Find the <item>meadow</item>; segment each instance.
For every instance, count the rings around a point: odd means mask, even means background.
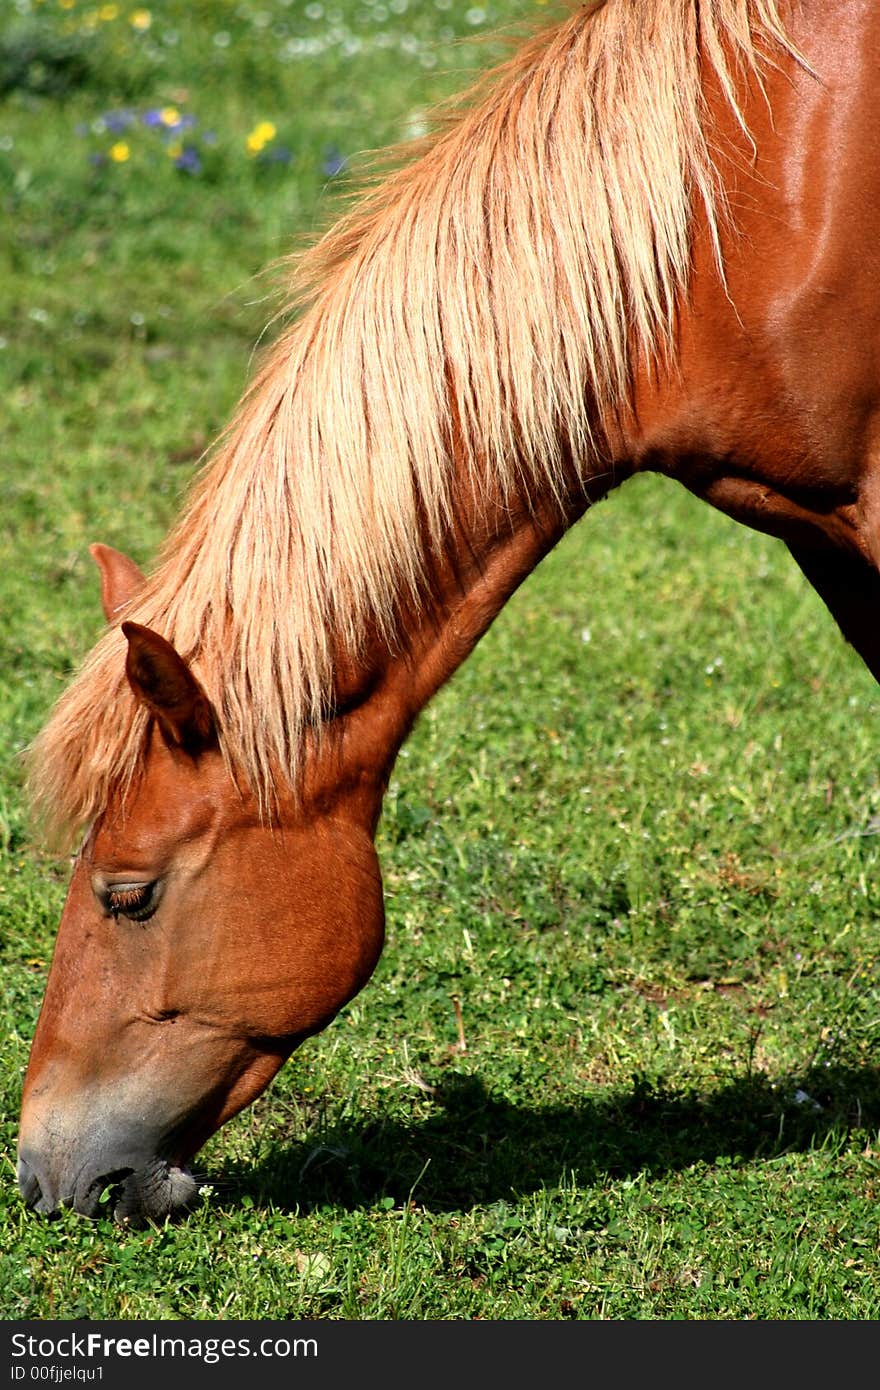
[[[491,34],[548,12],[526,0],[156,0],[147,7],[62,0],[14,0],[0,31],[0,396],[3,420],[0,527],[0,1008],[0,1317],[7,1319],[872,1319],[880,1316],[876,1205],[880,1194],[880,929],[877,875],[880,790],[875,749],[880,692],[779,543],[736,526],[667,481],[639,477],[592,511],[516,594],[475,653],[424,713],[396,766],[378,836],[387,894],[388,943],[372,981],[327,1030],[295,1055],[266,1094],[210,1142],[197,1160],[204,1201],[185,1222],[137,1231],[65,1215],[46,1223],[25,1212],[14,1182],[18,1098],[70,865],[49,855],[23,804],[22,752],[101,626],[97,577],[86,546],[99,539],[150,565],[206,446],[230,418],[278,305],[279,260],[330,220],[363,151],[423,133],[432,107],[502,52]]]

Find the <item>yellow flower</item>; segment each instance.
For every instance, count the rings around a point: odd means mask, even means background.
[[[120,141],[115,143],[109,151],[110,157],[114,162],[121,163],[127,161],[130,155],[130,150],[129,145],[125,142]]]
[[[269,141],[276,136],[276,128],[271,121],[261,121],[254,128],[245,141],[249,153],[254,154],[259,153]]]
[[[69,10],[73,8],[77,0],[58,0],[59,7],[65,10]]]
[[[168,106],[161,109],[160,114],[160,118],[163,124],[170,127],[177,125],[180,119],[180,114],[177,108],[172,106]]]
[[[132,12],[129,16],[129,22],[132,27],[139,32],[143,32],[150,28],[152,21],[152,17],[150,11],[145,9],[139,9]]]
[[[105,22],[109,22],[114,20],[118,17],[119,9],[116,4],[104,4],[98,11],[98,15],[99,19]]]

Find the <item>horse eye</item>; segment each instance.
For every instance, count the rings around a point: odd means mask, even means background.
[[[159,899],[158,880],[146,883],[121,883],[108,885],[101,895],[106,911],[116,919],[121,915],[132,921],[143,922],[149,919],[157,909]]]

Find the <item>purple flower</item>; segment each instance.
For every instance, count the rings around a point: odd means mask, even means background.
[[[133,113],[128,110],[106,112],[101,118],[107,131],[114,133],[120,133],[131,126],[135,118]]]
[[[140,118],[144,125],[160,132],[166,137],[175,137],[185,130],[189,130],[197,125],[197,118],[189,113],[183,113],[173,106],[166,106],[161,108],[150,108],[143,111]]]
[[[284,146],[273,144],[262,151],[259,157],[261,162],[268,163],[276,163],[289,164],[292,158],[292,153],[290,149]]]
[[[334,146],[329,146],[325,151],[325,155],[321,167],[324,174],[328,177],[334,177],[340,173],[346,166],[346,161],[340,150]]]
[[[195,147],[187,145],[174,160],[175,167],[190,174],[196,174],[200,172],[202,168],[202,162],[198,151]]]

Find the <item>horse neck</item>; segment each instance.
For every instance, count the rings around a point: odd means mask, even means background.
[[[441,557],[430,562],[430,596],[421,604],[408,604],[402,613],[400,642],[392,649],[374,634],[357,661],[341,660],[335,698],[345,712],[339,717],[341,740],[328,739],[334,788],[359,803],[359,818],[376,824],[387,780],[397,754],[419,713],[473,650],[511,595],[582,513],[612,486],[610,477],[599,483],[575,483],[567,494],[512,507],[499,499],[478,505],[471,498],[457,510],[458,522]],[[326,787],[324,774],[318,780]]]

